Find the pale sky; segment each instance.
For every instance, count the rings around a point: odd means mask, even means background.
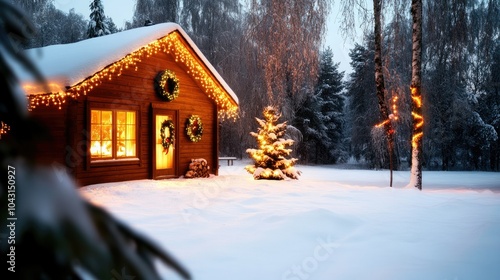
[[[324,45],[331,47],[334,53],[334,62],[340,62],[339,71],[346,71],[346,75],[352,71],[350,65],[349,50],[355,46],[351,39],[344,40],[338,31],[339,23],[338,5],[334,5],[328,20],[327,32]],[[113,19],[113,21],[118,27],[122,27],[125,25],[125,21],[131,21],[133,16],[134,7],[136,0],[102,0],[105,14]],[[67,13],[71,8],[75,8],[76,12],[81,14],[86,18],[88,18],[90,14],[89,6],[91,2],[90,0],[55,0],[54,3],[57,8]],[[361,37],[361,32],[357,33],[358,37]]]

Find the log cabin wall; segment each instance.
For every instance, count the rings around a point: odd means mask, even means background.
[[[63,104],[60,109],[54,106],[48,105],[50,106],[41,105],[30,112],[30,116],[48,133],[39,136],[34,147],[33,154],[35,161],[40,164],[52,166],[60,168],[70,165],[75,166],[80,159],[80,157],[76,156],[77,152],[75,149],[67,144],[71,136],[66,128],[72,125],[72,121],[68,113],[69,113],[67,104]]]
[[[52,106],[47,107],[43,106],[35,108],[33,112],[37,117],[50,126],[51,132],[56,140],[52,147],[48,146],[40,147],[45,151],[41,155],[45,159],[60,163],[69,168],[81,186],[86,185],[107,182],[152,178],[152,129],[152,107],[178,111],[178,118],[176,129],[177,149],[179,150],[176,176],[184,175],[192,158],[206,158],[213,173],[217,174],[218,162],[217,157],[218,149],[217,145],[218,133],[217,108],[215,102],[207,96],[188,73],[184,66],[176,61],[171,54],[159,53],[139,61],[136,69],[127,69],[123,71],[122,75],[111,80],[104,81],[85,96],[70,101],[60,110]],[[90,108],[96,104],[110,107],[131,106],[137,109],[138,115],[137,152],[139,160],[130,162],[116,161],[103,162],[96,164],[91,161],[89,148],[90,138],[89,134],[90,128]],[[154,89],[154,79],[158,72],[167,69],[174,71],[179,81],[179,95],[175,100],[167,102],[159,98]],[[185,132],[186,121],[193,114],[199,115],[203,123],[203,132],[202,139],[198,142],[191,142]],[[69,153],[76,150],[76,158],[72,160]]]

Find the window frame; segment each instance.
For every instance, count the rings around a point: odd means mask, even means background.
[[[86,141],[87,145],[87,166],[94,167],[105,166],[128,165],[140,165],[141,163],[140,159],[141,149],[140,129],[141,127],[140,121],[141,111],[139,105],[135,105],[123,103],[113,103],[93,101],[89,101],[87,104],[87,114],[86,118],[87,122],[86,126],[88,133]],[[113,122],[112,127],[112,140],[113,154],[111,158],[101,158],[93,159],[90,151],[91,145],[91,114],[92,110],[112,111],[112,118]],[[116,133],[117,129],[117,112],[120,111],[135,112],[135,130],[136,152],[134,157],[117,157],[117,143],[118,141]]]

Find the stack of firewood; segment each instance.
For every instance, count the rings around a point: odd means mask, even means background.
[[[210,176],[210,168],[206,160],[202,158],[198,159],[191,159],[191,163],[189,164],[189,168],[186,174],[185,173],[185,178],[206,178]]]

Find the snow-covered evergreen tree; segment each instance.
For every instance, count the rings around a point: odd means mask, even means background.
[[[174,22],[178,22],[178,17],[180,6],[180,0],[154,0],[154,5],[152,11],[152,15],[151,19],[153,23]]]
[[[319,95],[313,92],[308,95],[298,111],[297,110],[296,116],[293,122],[295,127],[297,127],[301,132],[303,136],[303,140],[298,148],[301,160],[308,162],[320,163],[320,154],[325,148],[330,146],[331,143],[326,131],[325,119],[321,112],[321,107],[322,101]]]
[[[274,107],[268,106],[263,110],[264,119],[255,118],[260,126],[257,133],[251,131],[251,135],[257,139],[258,149],[247,149],[247,152],[254,161],[254,165],[249,165],[244,168],[253,175],[255,179],[267,179],[282,180],[288,177],[294,179],[298,179],[300,172],[293,167],[297,160],[296,158],[287,158],[293,150],[286,148],[295,142],[290,139],[286,139],[282,138],[286,131],[286,122],[276,124],[281,115]]]
[[[93,0],[90,5],[90,19],[88,27],[87,34],[88,38],[98,37],[110,34],[109,29],[107,25],[106,18],[101,0]]]
[[[76,42],[82,40],[86,38],[87,22],[84,18],[82,14],[76,13],[74,8],[71,8],[67,16],[61,24],[62,28],[61,29],[61,35],[62,41],[58,42],[63,44]]]
[[[318,80],[313,93],[309,94],[298,111],[294,120],[294,124],[302,133],[304,137],[303,145],[301,147],[301,153],[306,161],[313,161],[317,163],[334,163],[347,156],[341,144],[343,136],[344,111],[344,97],[342,93],[343,87],[342,79],[344,73],[338,71],[338,63],[334,63],[332,50],[329,48],[321,54],[319,74]]]
[[[110,17],[106,17],[104,21],[106,25],[109,32],[108,34],[113,34],[121,31],[121,29],[117,27],[112,18]]]
[[[333,53],[330,47],[321,54],[320,69],[318,83],[316,87],[316,91],[321,100],[320,109],[321,113],[324,117],[324,122],[327,136],[330,142],[324,154],[326,155],[325,161],[329,163],[334,163],[341,159],[345,150],[341,145],[342,137],[343,139],[344,107],[344,101],[345,99],[342,91],[344,87],[342,80],[345,73],[338,70],[339,64],[333,61]]]
[[[357,160],[367,161],[372,167],[376,157],[371,136],[371,130],[376,123],[378,119],[379,114],[376,95],[374,93],[375,83],[373,53],[373,40],[367,36],[364,41],[364,45],[355,44],[355,47],[350,52],[351,61],[350,64],[353,69],[346,84],[348,101],[347,110],[347,120],[350,124],[349,133],[346,140],[350,143],[349,149],[353,157]]]

